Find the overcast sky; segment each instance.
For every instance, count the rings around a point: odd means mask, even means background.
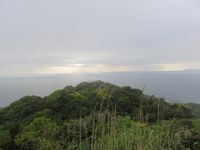
[[[0,0],[0,76],[24,76],[60,73],[88,73],[127,71],[161,71],[191,69],[200,69],[200,0]]]

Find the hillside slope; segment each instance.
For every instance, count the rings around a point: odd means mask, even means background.
[[[183,105],[185,106],[185,107],[191,110],[192,114],[194,117],[194,118],[199,119],[200,119],[200,104],[191,103],[187,103]]]
[[[165,100],[157,98],[153,96],[149,96],[143,95],[142,91],[138,89],[134,89],[128,86],[124,87],[120,87],[109,83],[105,83],[101,81],[97,81],[93,82],[83,82],[74,87],[72,86],[68,86],[63,89],[58,90],[45,97],[33,96],[26,96],[14,102],[9,106],[2,109],[0,113],[0,123],[11,120],[15,119],[24,121],[41,114],[46,115],[50,117],[54,117],[58,120],[72,119],[79,118],[85,116],[89,114],[94,110],[100,107],[106,107],[113,110],[115,106],[117,112],[121,115],[128,115],[136,119],[138,118],[140,111],[138,110],[142,109],[142,114],[145,116],[151,116],[151,119],[156,119],[157,115],[158,103],[160,108],[160,119],[167,119],[175,117],[187,117],[185,118],[191,117],[190,111],[186,108],[180,105],[167,103]]]
[[[68,86],[63,89],[58,90],[45,97],[33,96],[26,96],[11,104],[7,107],[0,109],[0,146],[6,149],[17,149],[17,140],[19,140],[18,134],[25,130],[29,130],[29,125],[36,120],[41,117],[49,119],[50,126],[46,129],[50,129],[54,130],[53,126],[58,125],[63,126],[67,122],[81,118],[87,117],[96,112],[101,112],[105,110],[112,112],[115,111],[117,116],[127,116],[134,120],[138,120],[148,122],[154,122],[158,120],[167,120],[177,118],[191,118],[192,116],[191,111],[185,107],[181,105],[167,103],[165,100],[151,96],[144,95],[142,91],[138,89],[134,89],[128,86],[124,87],[120,87],[112,84],[99,81],[93,82],[83,82],[74,87],[72,86]],[[20,139],[22,143],[23,140],[27,141],[27,139]],[[29,135],[23,135],[28,139]],[[36,124],[40,129],[40,124]],[[39,121],[43,122],[43,120],[39,119]]]

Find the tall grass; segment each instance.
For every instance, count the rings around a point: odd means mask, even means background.
[[[165,121],[161,118],[160,111],[162,111],[159,102],[157,108],[157,122],[151,123],[148,122],[148,117],[144,116],[143,109],[143,97],[141,100],[141,104],[138,116],[138,121],[134,120],[127,116],[121,116],[117,115],[116,106],[115,107],[111,104],[110,99],[111,94],[101,91],[99,93],[100,97],[103,97],[101,103],[96,106],[99,106],[89,116],[75,120],[68,121],[68,120],[58,127],[58,131],[56,134],[52,134],[53,138],[50,140],[52,144],[47,148],[54,147],[51,149],[62,150],[127,150],[189,150],[192,146],[192,150],[196,150],[200,149],[200,144],[199,147],[195,145],[197,141],[200,137],[195,139],[190,140],[193,135],[198,136],[196,132],[194,133],[183,126],[180,126],[185,122],[179,122],[175,119],[177,114],[174,114],[174,119]],[[200,132],[200,124],[198,121],[193,123],[196,128]],[[49,137],[44,136],[44,140]],[[187,122],[188,124],[187,120],[182,120]]]
[[[134,121],[128,117],[124,117],[116,116],[116,112],[103,111],[103,112],[94,113],[90,117],[92,123],[91,128],[88,124],[87,119],[79,119],[79,128],[74,128],[79,135],[75,134],[71,137],[72,139],[70,143],[66,143],[67,145],[67,149],[72,150],[76,149],[81,150],[163,150],[178,149],[178,144],[176,138],[174,134],[175,127],[174,126],[174,121],[164,121],[151,125],[146,123]]]
[[[169,121],[164,121],[160,120],[160,107],[158,102],[158,121],[153,124],[149,124],[147,120],[145,123],[145,117],[143,113],[143,97],[141,98],[141,102],[139,116],[139,121],[133,121],[130,117],[126,116],[117,116],[116,107],[110,111],[107,108],[109,104],[109,97],[104,97],[102,102],[98,111],[95,110],[89,117],[79,120],[79,127],[74,127],[76,134],[78,131],[78,135],[73,133],[73,136],[70,136],[71,142],[66,143],[68,150],[72,150],[76,149],[81,150],[173,150],[184,150],[184,148],[180,146],[180,140],[176,134],[176,119]],[[103,109],[104,103],[106,109]],[[176,113],[175,115],[174,119],[176,117]],[[102,96],[104,96],[104,92]]]

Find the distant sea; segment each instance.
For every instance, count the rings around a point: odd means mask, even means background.
[[[153,95],[164,98],[172,102],[189,102],[200,103],[200,71],[187,70],[189,71],[160,72],[121,72],[90,74],[61,74],[41,76],[25,77],[0,77],[0,107],[7,106],[12,102],[24,96],[29,95],[34,95],[45,96],[58,89],[61,89],[68,85],[75,85],[81,82],[86,81],[90,81],[101,80],[106,82],[110,82],[117,85],[121,86],[125,86],[127,85],[136,88],[142,89],[145,87],[144,93],[149,95]]]

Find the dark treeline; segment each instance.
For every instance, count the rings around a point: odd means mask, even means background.
[[[51,136],[57,136],[57,140],[65,134],[66,121],[69,124],[72,120],[76,120],[90,116],[93,112],[106,110],[111,111],[115,111],[117,116],[129,116],[132,120],[151,123],[162,120],[169,120],[185,118],[193,118],[191,111],[186,107],[182,105],[168,103],[164,99],[151,96],[144,95],[142,91],[138,89],[134,89],[128,86],[122,87],[100,81],[96,81],[94,82],[83,82],[74,87],[72,86],[68,86],[63,89],[58,90],[46,97],[32,96],[27,96],[20,99],[11,104],[7,107],[0,109],[0,148],[6,149],[23,149],[37,149],[34,144],[35,142],[37,132],[42,132],[42,121],[48,126],[45,130],[45,133],[53,132]],[[30,130],[34,132],[25,132]],[[49,141],[44,142],[48,143]]]

